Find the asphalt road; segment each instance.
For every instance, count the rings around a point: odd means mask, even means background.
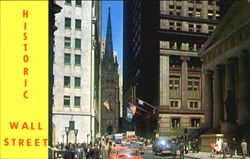
[[[154,155],[152,152],[152,151],[151,147],[146,147],[145,150],[145,154],[143,155],[144,159],[180,159],[180,157],[178,156],[164,155]],[[190,159],[187,157],[185,157],[185,159]]]

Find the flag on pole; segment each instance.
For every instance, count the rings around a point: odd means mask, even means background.
[[[132,122],[133,117],[133,113],[131,109],[127,107],[127,110],[126,119],[128,122]]]
[[[136,106],[135,106],[131,104],[129,104],[130,106],[130,111],[131,109],[133,116],[136,112]]]
[[[144,105],[144,102],[142,100],[138,99],[138,104],[140,105]]]
[[[103,106],[108,110],[110,110],[110,104],[108,98],[103,102]]]

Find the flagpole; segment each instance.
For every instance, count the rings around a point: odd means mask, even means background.
[[[143,111],[147,112],[149,112],[144,109],[137,106],[133,104],[129,103],[130,104]]]
[[[149,106],[154,109],[158,109],[156,107],[152,105],[147,102],[145,102],[145,101],[140,99],[136,97],[135,98],[142,101]]]

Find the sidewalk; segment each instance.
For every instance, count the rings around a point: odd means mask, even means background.
[[[209,158],[214,159],[223,159],[223,155],[215,155],[215,157],[210,157],[210,153],[208,152],[204,152],[194,153],[190,152],[187,154],[185,154],[185,156],[190,158],[197,159],[211,159]],[[242,156],[237,156],[237,158],[235,157],[230,158],[230,155],[227,155],[227,158],[234,159],[242,159]],[[249,157],[245,158],[248,159],[249,159]]]

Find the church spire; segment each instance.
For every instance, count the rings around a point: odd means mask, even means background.
[[[112,33],[111,20],[110,7],[109,5],[108,11],[109,9],[108,14],[108,19],[107,26],[106,35],[105,50],[105,55],[108,59],[112,59],[114,58],[113,55],[113,48]]]

